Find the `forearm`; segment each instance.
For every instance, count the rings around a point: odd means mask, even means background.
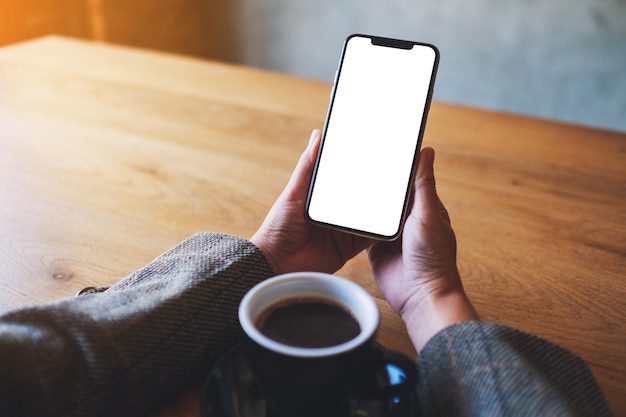
[[[127,416],[142,414],[172,395],[196,377],[222,352],[240,338],[237,311],[239,300],[254,284],[274,274],[259,250],[250,243],[241,239],[215,234],[197,234],[103,293],[83,296],[62,301],[53,305],[16,311],[3,316],[0,323],[0,415]]]
[[[501,325],[485,322],[473,321],[458,324],[445,329],[432,338],[422,350],[418,358],[419,376],[418,391],[422,415],[435,416],[465,416],[478,415],[501,416],[610,416],[609,409],[599,388],[584,362],[568,351],[541,338]]]

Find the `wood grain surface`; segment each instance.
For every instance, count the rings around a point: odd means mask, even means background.
[[[251,237],[284,186],[312,130],[323,126],[331,85],[324,83],[202,60],[55,37],[50,37],[0,49],[0,311],[71,296],[83,287],[112,284],[196,231],[207,230]],[[626,180],[626,134],[592,129],[438,103],[433,103],[423,145],[436,148],[435,170],[438,190],[449,211],[457,234],[460,271],[468,294],[482,317],[537,334],[574,351],[590,365],[616,416],[626,416]],[[415,356],[403,325],[383,300],[378,300],[383,317],[380,342]],[[159,411],[154,416],[199,416],[197,385]],[[339,271],[379,296],[365,257],[360,255]]]

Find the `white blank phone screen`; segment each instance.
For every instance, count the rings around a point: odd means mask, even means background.
[[[315,221],[387,237],[393,236],[400,230],[403,210],[410,186],[411,174],[436,56],[433,48],[415,44],[411,50],[373,44],[367,37],[353,37],[348,40],[336,85],[330,115],[327,121],[323,145],[309,202],[308,216]]]

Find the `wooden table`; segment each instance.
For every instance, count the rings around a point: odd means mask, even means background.
[[[322,128],[331,85],[257,70],[174,56],[53,37],[0,49],[0,311],[70,296],[86,286],[111,284],[195,232],[206,230],[251,237],[285,184],[313,128]],[[592,129],[438,103],[433,103],[423,145],[435,146],[438,190],[451,215],[458,239],[460,268],[468,294],[482,317],[530,331],[568,348],[588,362],[616,416],[626,416],[626,182],[626,134]],[[414,355],[401,321],[380,301],[383,318],[381,343]],[[198,416],[198,386],[154,414],[161,416]],[[379,296],[364,256],[359,256],[339,271]]]

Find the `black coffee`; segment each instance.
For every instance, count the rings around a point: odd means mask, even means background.
[[[360,333],[360,326],[356,319],[342,307],[322,298],[293,298],[282,300],[265,309],[259,316],[256,323],[261,332],[270,338],[281,343],[297,347],[312,348],[319,348],[337,345],[351,340]]]

